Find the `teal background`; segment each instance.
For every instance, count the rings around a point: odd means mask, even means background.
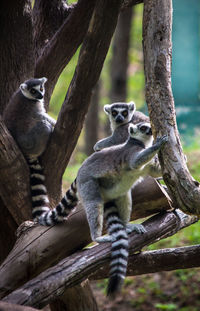
[[[173,29],[172,40],[173,44],[172,55],[172,88],[175,102],[178,126],[181,133],[187,135],[192,135],[196,132],[200,131],[200,0],[173,0]]]

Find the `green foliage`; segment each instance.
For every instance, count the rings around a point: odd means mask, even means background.
[[[173,304],[174,303],[164,304],[158,303],[155,305],[156,309],[161,310],[177,310],[177,305]]]

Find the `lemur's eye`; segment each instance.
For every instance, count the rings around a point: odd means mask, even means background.
[[[141,126],[140,128],[141,132],[146,132],[147,128],[146,126]]]
[[[41,85],[40,90],[42,93],[43,91],[43,87]]]
[[[125,109],[122,113],[123,116],[126,117],[127,117],[128,113]]]
[[[33,87],[30,91],[31,94],[35,94],[36,92],[36,91]]]
[[[114,110],[112,112],[112,116],[115,117],[118,113]]]

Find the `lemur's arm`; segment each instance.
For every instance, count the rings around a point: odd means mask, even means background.
[[[156,178],[157,178],[162,176],[162,172],[160,164],[158,158],[158,156],[157,153],[150,163],[147,164],[146,167],[148,171],[148,174],[153,177]]]
[[[44,119],[46,120],[54,127],[56,123],[56,120],[54,119],[46,113],[44,115]]]
[[[112,135],[99,141],[94,145],[94,149],[95,151],[99,151],[105,148],[110,147],[116,145],[124,144],[128,137],[128,131],[127,127],[121,126],[119,126],[119,127],[115,129]]]
[[[45,117],[42,121],[38,121],[32,129],[25,134],[21,134],[17,136],[17,141],[24,154],[34,154],[38,156],[43,152],[46,146],[48,140],[53,129],[53,127],[50,123]]]
[[[99,141],[95,144],[93,148],[95,152],[99,151],[105,148],[110,147],[114,145],[115,145],[115,143],[113,137],[114,136],[110,136],[108,137],[103,139]]]
[[[144,165],[150,161],[156,154],[160,149],[168,140],[168,139],[167,135],[163,135],[165,136],[159,137],[157,138],[155,143],[150,147],[145,149],[136,156],[131,157],[129,163],[129,167],[132,169],[139,169]]]

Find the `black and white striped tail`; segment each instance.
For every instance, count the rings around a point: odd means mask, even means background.
[[[32,211],[33,219],[35,219],[39,217],[44,213],[50,210],[49,207],[49,201],[47,193],[47,190],[44,183],[45,181],[45,177],[43,171],[43,169],[40,163],[38,158],[27,158],[28,166],[29,164],[30,174],[30,181],[31,191],[32,207]]]
[[[63,222],[68,215],[74,210],[78,202],[77,191],[76,182],[76,178],[73,183],[71,185],[58,205],[53,209],[45,212],[38,218],[38,222],[42,225],[47,226],[55,225],[55,224]]]
[[[120,291],[123,284],[127,269],[128,255],[128,237],[125,226],[121,220],[118,212],[117,207],[113,201],[105,204],[104,207],[104,211],[107,222],[108,233],[112,237],[111,252],[110,273],[108,285],[107,290],[107,295],[111,297],[115,297],[116,293]]]

